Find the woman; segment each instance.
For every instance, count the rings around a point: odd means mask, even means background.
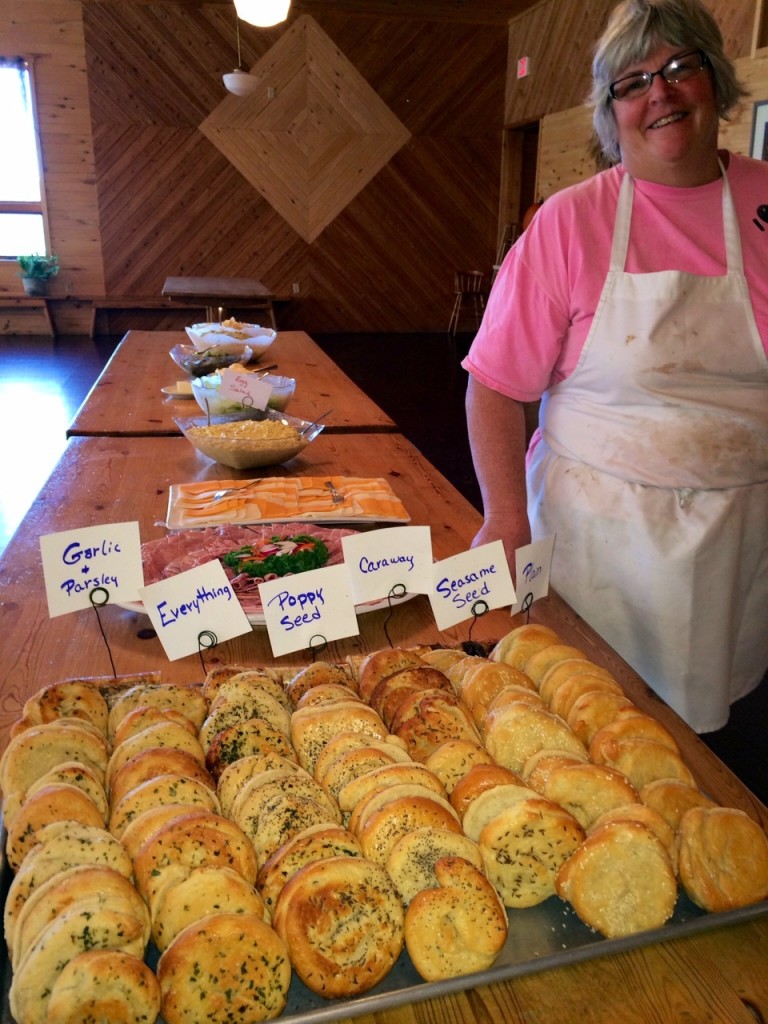
[[[756,687],[768,666],[768,236],[761,215],[768,211],[768,164],[717,150],[718,126],[743,96],[717,26],[700,0],[622,0],[594,52],[592,98],[594,127],[605,152],[617,165],[549,198],[508,256],[498,276],[479,332],[463,365],[470,373],[466,408],[473,455],[486,515],[475,544],[503,538],[508,555],[530,539],[556,534],[552,585],[695,730],[704,733],[724,726],[731,703]],[[526,457],[523,403],[542,398],[539,425]]]

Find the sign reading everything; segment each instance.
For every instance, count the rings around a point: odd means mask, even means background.
[[[140,596],[169,660],[175,660],[248,632],[252,627],[239,602],[219,561],[216,559],[140,589]]]
[[[144,584],[139,528],[137,521],[81,528],[39,537],[49,614],[52,618],[96,605],[137,600],[139,588]]]

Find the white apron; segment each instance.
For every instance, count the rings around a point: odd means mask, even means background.
[[[541,440],[531,453],[528,469],[529,511],[534,539],[556,534],[551,584],[697,732],[713,731],[727,722],[729,704],[756,687],[768,667],[768,363],[757,328],[743,273],[740,238],[727,178],[723,170],[723,217],[728,273],[721,277],[705,277],[674,271],[632,275],[625,272],[634,187],[629,175],[624,176],[618,204],[610,268],[584,350],[572,375],[545,393],[540,410]]]

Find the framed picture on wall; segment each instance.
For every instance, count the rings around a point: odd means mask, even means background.
[[[754,158],[762,160],[768,160],[768,100],[755,102],[754,106],[750,154]]]

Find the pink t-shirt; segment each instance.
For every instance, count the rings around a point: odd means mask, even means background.
[[[620,165],[553,195],[543,205],[526,231],[508,254],[496,278],[481,326],[462,365],[482,384],[515,400],[536,401],[548,387],[566,378],[573,371],[587,337],[607,275],[619,190],[625,170]],[[722,184],[719,180],[697,188],[678,188],[636,180],[626,272],[643,273],[673,269],[705,276],[719,276],[726,272],[722,209]],[[768,163],[721,152],[734,202],[741,237],[743,263],[757,325],[768,355]]]

